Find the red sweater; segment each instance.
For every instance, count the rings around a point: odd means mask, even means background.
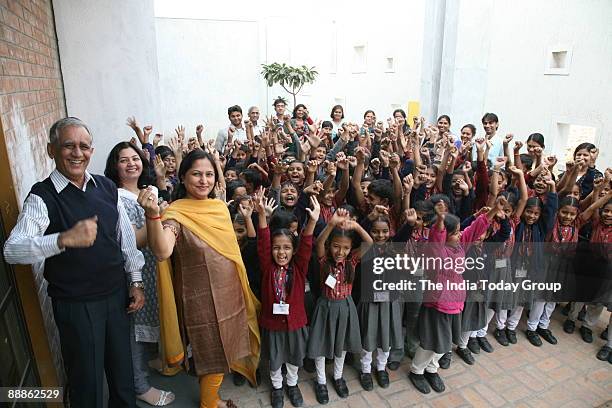
[[[291,290],[287,293],[285,303],[289,303],[289,315],[273,315],[273,305],[276,301],[274,289],[274,273],[277,268],[272,257],[270,231],[267,227],[258,229],[257,238],[259,260],[262,279],[261,288],[261,298],[262,310],[260,318],[260,325],[265,329],[277,331],[293,331],[303,327],[308,323],[304,305],[305,282],[312,250],[313,235],[301,236],[298,247],[291,260],[292,270],[292,277]]]

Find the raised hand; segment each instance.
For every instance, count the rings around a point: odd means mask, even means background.
[[[264,190],[262,186],[260,186],[254,193],[252,199],[252,201],[255,211],[260,214],[265,214],[266,204],[264,194]]]
[[[145,210],[145,216],[153,218],[158,217],[160,213],[160,209],[156,195],[151,188],[147,187],[149,188],[141,189],[137,199],[137,201],[141,207]]]
[[[241,202],[240,202],[238,206],[238,211],[244,218],[245,219],[251,218],[252,215],[254,210],[253,206],[251,201],[250,205],[246,205]]]
[[[542,155],[543,150],[542,148],[538,146],[533,149],[534,154],[539,157],[540,156]]]
[[[552,156],[547,156],[543,161],[547,167],[551,168],[556,164],[558,160],[555,155],[550,155]]]
[[[142,141],[143,143],[147,143],[150,135],[152,133],[153,127],[150,125],[146,125],[148,126],[143,127],[143,135],[144,139]]]
[[[415,209],[413,208],[407,208],[409,209],[404,210],[404,217],[406,221],[409,225],[413,226],[416,224],[417,218],[417,214]]]
[[[334,213],[331,218],[329,222],[332,226],[338,226],[343,223],[343,222],[349,218],[349,213],[346,209],[342,208],[338,208]]]
[[[475,140],[476,144],[477,150],[481,152],[484,152],[486,146],[485,139],[483,138],[478,138]]]
[[[319,218],[321,208],[316,196],[311,196],[310,198],[310,202],[312,206],[312,209],[308,208],[305,209],[309,216],[312,220],[317,221]]]
[[[184,126],[180,125],[175,129],[178,139],[181,141],[184,140],[185,136],[185,130]]]
[[[215,185],[214,189],[214,193],[216,198],[226,202],[226,188],[218,182]]]
[[[153,145],[155,149],[163,139],[163,134],[159,133],[156,133],[153,139]]]
[[[466,182],[465,179],[461,178],[457,180],[457,183],[459,187],[463,193],[464,196],[467,196],[469,193],[469,187]]]
[[[463,163],[462,169],[464,173],[467,173],[472,170],[472,167],[471,162],[467,161]]]
[[[356,167],[358,163],[358,161],[356,157],[354,156],[348,156],[347,159],[348,164],[349,162],[350,167]]]
[[[398,168],[400,165],[400,158],[398,154],[396,153],[392,153],[389,158],[389,167],[393,169],[396,168]]]
[[[305,188],[303,190],[304,193],[311,195],[316,195],[320,194],[323,190],[323,184],[318,180],[316,181]]]
[[[514,136],[513,134],[509,133],[504,137],[503,144],[507,146],[513,140]]]
[[[91,247],[95,242],[97,235],[97,216],[78,221],[73,227],[66,231],[60,233],[57,243],[60,248],[84,248]]]
[[[358,163],[364,163],[365,161],[365,152],[364,148],[360,147],[356,147],[354,151]]]
[[[349,165],[348,160],[346,156],[343,152],[339,152],[336,156],[336,165],[338,169],[345,171],[347,171]]]
[[[412,174],[409,174],[402,179],[402,183],[403,189],[405,194],[410,194],[411,191],[414,185],[414,179]]]
[[[390,161],[390,154],[388,151],[384,150],[380,150],[379,153],[379,158],[383,167],[389,167]]]
[[[266,215],[271,218],[273,212],[278,208],[278,205],[276,205],[276,200],[275,202],[274,198],[270,197],[265,202],[265,207],[264,207]]]
[[[274,165],[274,166],[273,170],[274,174],[279,174],[281,175],[286,173],[288,169],[289,166],[282,161],[280,160],[278,160]]]
[[[133,116],[126,118],[126,124],[136,132],[142,131],[138,125],[136,120],[134,116]]]
[[[506,163],[507,162],[507,158],[504,156],[500,157],[497,157],[495,163],[494,162],[494,167],[496,170],[500,170]]]
[[[513,174],[517,176],[523,176],[523,171],[519,168],[514,165],[510,166],[509,166],[508,170]]]
[[[514,146],[514,152],[516,153],[520,151],[520,150],[523,146],[523,142],[521,141],[515,141]]]

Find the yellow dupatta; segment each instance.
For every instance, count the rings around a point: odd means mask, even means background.
[[[244,375],[252,384],[256,385],[256,370],[259,363],[260,351],[260,336],[257,317],[261,305],[252,292],[248,283],[246,271],[235,235],[227,207],[222,201],[215,199],[196,200],[192,199],[181,199],[172,203],[164,213],[162,220],[175,220],[188,229],[217,252],[235,263],[245,301],[249,329],[250,355],[231,364],[231,369]],[[160,327],[160,335],[164,362],[171,366],[177,366],[184,358],[184,351],[179,328],[177,311],[172,282],[172,270],[169,260],[158,263],[158,292]]]

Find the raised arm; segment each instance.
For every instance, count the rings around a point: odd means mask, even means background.
[[[361,180],[363,176],[364,169],[365,163],[365,154],[361,149],[357,148],[355,151],[357,162],[353,175],[351,183],[353,187],[354,194],[356,203],[358,207],[362,208],[365,202],[365,198],[361,189]]]
[[[335,203],[343,203],[348,191],[350,179],[349,168],[349,164],[346,157],[342,152],[342,155],[338,155],[336,165],[337,169],[341,171],[340,182],[335,195]]]
[[[318,237],[316,243],[317,257],[319,258],[324,257],[326,252],[325,248],[325,244],[329,236],[335,227],[348,218],[348,211],[342,208],[340,208],[335,211],[330,220],[325,227]]]
[[[595,211],[602,207],[610,200],[612,200],[612,189],[606,194],[599,198],[595,201],[585,210],[578,216],[585,222],[591,219]]]
[[[525,180],[523,171],[516,166],[510,166],[509,170],[513,175],[517,182],[517,186],[519,191],[519,196],[518,201],[515,207],[513,215],[518,219],[520,219],[526,205],[528,198],[528,192],[527,185]]]

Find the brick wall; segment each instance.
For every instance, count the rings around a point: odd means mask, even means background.
[[[1,122],[13,179],[17,201],[21,206],[32,184],[47,177],[53,167],[52,161],[47,157],[46,148],[48,130],[54,121],[66,115],[63,87],[51,0],[0,0],[0,94]],[[50,300],[46,294],[46,283],[42,277],[41,271],[34,270],[34,276],[54,363],[58,373],[62,373],[61,357],[57,332],[53,320]]]

